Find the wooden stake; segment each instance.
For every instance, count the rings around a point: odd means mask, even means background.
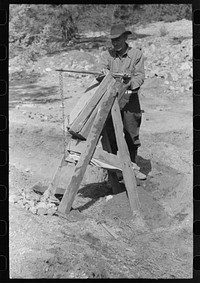
[[[132,210],[134,215],[138,215],[139,209],[139,200],[136,188],[137,188],[137,185],[133,169],[132,169],[130,157],[128,149],[123,133],[123,125],[119,106],[118,99],[115,99],[111,112],[117,143],[119,152],[119,156],[121,161],[123,175],[125,184],[127,191],[130,204]]]

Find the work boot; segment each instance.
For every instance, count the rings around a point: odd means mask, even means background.
[[[136,163],[132,162],[132,167],[134,171],[135,175],[136,178],[140,180],[145,180],[146,179],[146,175],[141,172],[140,173],[140,168]]]
[[[146,180],[146,175],[139,171],[134,169],[135,177],[140,180]]]

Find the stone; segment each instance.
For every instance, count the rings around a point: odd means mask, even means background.
[[[58,208],[50,208],[51,209],[48,209],[47,213],[49,214],[47,215],[52,215],[56,213],[57,209]]]
[[[114,197],[112,195],[108,195],[107,197],[106,195],[106,201],[108,201]]]
[[[22,191],[20,194],[19,192],[16,196],[16,201],[17,201],[24,198],[23,194],[22,196]]]
[[[10,195],[9,198],[9,202],[12,203],[16,203],[17,201],[16,202],[17,196],[15,195]]]
[[[32,200],[26,202],[28,203],[30,207],[34,207],[35,204],[36,203]]]
[[[35,207],[30,207],[29,210],[31,213],[36,214],[37,214],[37,208]]]
[[[23,200],[21,198],[17,203],[20,207],[24,207]]]
[[[188,70],[189,69],[190,71],[190,66],[189,62],[185,62],[181,64],[180,69],[183,70]]]
[[[41,198],[42,197],[38,194],[35,193],[31,194],[33,200],[37,202],[39,202]]]
[[[30,207],[30,206],[27,202],[24,206],[24,207],[27,211]]]
[[[47,209],[50,209],[55,207],[57,206],[53,203],[48,203],[46,206]]]
[[[48,213],[47,209],[43,208],[44,207],[39,207],[37,210],[37,214],[40,215],[47,215]]]
[[[37,205],[38,210],[39,208],[43,208],[46,209],[47,208],[47,204],[44,202],[39,202]]]
[[[26,197],[27,200],[31,200],[32,198],[32,196],[29,192],[28,194],[27,192]]]

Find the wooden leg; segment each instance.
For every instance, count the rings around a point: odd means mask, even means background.
[[[124,138],[123,131],[123,125],[120,112],[119,104],[117,99],[115,99],[111,112],[113,121],[118,148],[119,152],[119,156],[121,161],[124,180],[128,195],[130,204],[132,210],[134,215],[138,215],[139,211],[139,200],[137,192],[137,185],[133,169],[132,170],[131,162],[127,145]]]

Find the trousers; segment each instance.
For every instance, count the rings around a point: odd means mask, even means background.
[[[142,119],[142,114],[140,106],[140,104],[138,96],[138,92],[135,92],[131,93],[126,93],[120,101],[119,103],[121,114],[123,125],[123,129],[125,140],[127,144],[130,156],[132,162],[136,162],[137,151],[141,144],[139,137],[139,132]],[[105,126],[105,127],[111,147],[112,153],[115,154],[117,153],[118,149],[116,141],[115,133],[111,115],[110,115],[107,120]]]

